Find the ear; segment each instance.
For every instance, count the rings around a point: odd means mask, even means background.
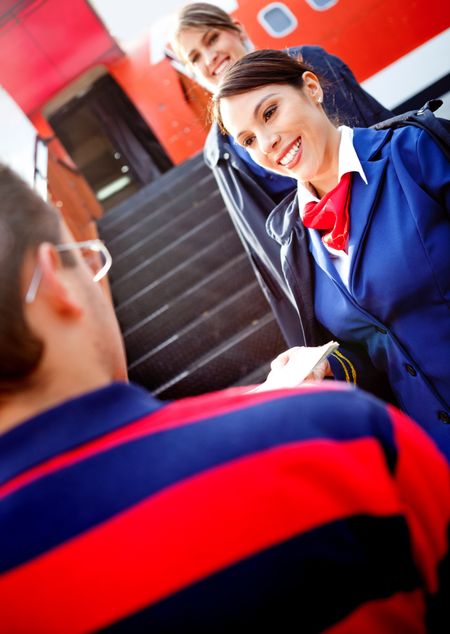
[[[240,39],[243,41],[245,41],[249,39],[244,27],[241,22],[235,19],[232,19],[233,24],[239,29],[240,33]]]
[[[318,78],[313,72],[309,71],[305,71],[302,75],[303,83],[303,89],[305,93],[309,96],[312,101],[316,103],[321,104],[323,100],[323,91]]]
[[[37,264],[41,271],[40,289],[39,293],[46,298],[48,305],[55,311],[61,315],[71,317],[77,317],[83,315],[83,308],[76,295],[75,289],[71,287],[64,273],[64,268],[62,264],[60,256],[53,245],[49,243],[43,243],[38,247],[37,258]]]

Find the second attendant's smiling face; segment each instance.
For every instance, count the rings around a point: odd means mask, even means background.
[[[257,163],[268,169],[303,182],[309,182],[318,187],[318,191],[322,189],[322,181],[327,181],[332,173],[337,172],[339,133],[326,116],[320,104],[322,97],[322,90],[316,76],[309,72],[303,74],[304,86],[300,89],[287,84],[270,84],[233,97],[221,98],[220,103],[220,112],[223,123],[228,132],[245,148]]]
[[[238,26],[238,31],[224,29],[210,28],[206,29],[192,28],[181,31],[178,37],[178,43],[183,53],[183,57],[192,69],[199,82],[213,92],[227,68],[248,52],[244,44],[246,37],[244,32]]]

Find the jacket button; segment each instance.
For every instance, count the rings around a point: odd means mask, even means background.
[[[443,410],[442,410],[438,412],[438,418],[444,423],[449,424],[450,422],[450,417],[449,413]]]
[[[227,160],[228,159],[230,158],[230,154],[227,152],[225,152],[223,156],[223,158]]]
[[[381,333],[382,334],[387,334],[387,330],[384,329],[384,328],[377,326],[375,328],[377,332]]]
[[[409,364],[405,364],[405,368],[408,373],[413,377],[417,375],[417,373],[413,366]]]

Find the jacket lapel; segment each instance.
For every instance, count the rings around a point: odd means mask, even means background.
[[[322,241],[320,232],[316,230],[307,230],[313,248],[314,258],[319,267],[323,270],[338,283],[342,286],[342,282],[332,262],[328,252]]]
[[[380,155],[382,148],[391,136],[390,131],[384,134],[368,129],[355,129],[353,142],[368,182],[366,184],[359,174],[355,175],[352,186],[352,194],[350,204],[350,245],[353,250],[349,281],[351,289],[355,269],[358,265],[364,241],[365,234],[369,226],[381,192],[384,181],[388,158]]]
[[[384,134],[368,129],[354,129],[353,142],[368,182],[367,185],[358,173],[353,177],[350,207],[350,246],[352,260],[350,264],[349,283],[351,289],[354,271],[360,256],[362,243],[381,191],[388,159],[380,156],[381,149],[390,137],[390,133]],[[317,231],[308,231],[311,242],[314,247],[314,257],[319,267],[337,282],[340,286],[344,286]]]

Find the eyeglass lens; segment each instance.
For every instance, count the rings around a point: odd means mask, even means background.
[[[103,268],[106,263],[106,259],[104,255],[101,251],[95,251],[91,249],[85,248],[81,248],[80,251],[84,259],[92,271],[94,276]]]

